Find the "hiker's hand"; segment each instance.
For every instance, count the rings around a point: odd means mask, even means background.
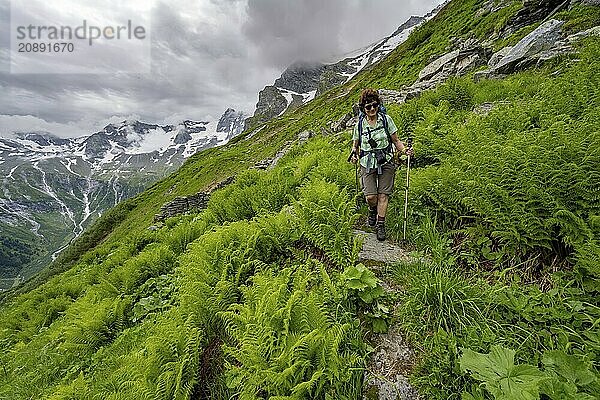
[[[355,164],[357,163],[359,158],[358,157],[357,153],[355,152],[353,152],[351,157],[351,161],[354,165]]]
[[[405,153],[409,156],[414,156],[414,151],[412,147],[405,147]]]

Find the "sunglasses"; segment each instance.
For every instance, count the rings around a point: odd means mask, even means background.
[[[365,104],[364,109],[365,107],[365,110],[378,109],[376,108],[380,105],[379,104],[378,102],[372,102],[374,103]]]

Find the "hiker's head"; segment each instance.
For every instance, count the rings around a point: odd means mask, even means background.
[[[377,91],[373,89],[367,88],[362,91],[361,93],[359,105],[361,110],[365,113],[371,112],[372,113],[377,111],[378,107],[381,103],[379,95]]]

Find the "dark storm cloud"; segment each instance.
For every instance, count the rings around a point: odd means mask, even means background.
[[[251,113],[260,90],[275,80],[286,66],[297,60],[309,61],[326,59],[366,45],[391,33],[412,14],[421,15],[441,1],[355,0],[213,0],[193,1],[179,0],[154,2],[151,15],[150,35],[152,42],[151,73],[83,74],[11,74],[7,70],[10,22],[8,1],[0,0],[0,91],[0,135],[6,134],[13,122],[15,127],[25,126],[36,118],[62,136],[88,134],[91,126],[115,117],[134,115],[147,122],[159,122],[176,118],[201,119],[209,115],[217,119],[228,106]],[[55,128],[64,123],[64,131]],[[101,57],[113,56],[109,52]]]
[[[284,67],[297,59],[312,61],[331,57],[341,50],[339,32],[347,12],[346,0],[248,0],[248,20],[244,27],[243,31],[253,44],[260,48],[261,59],[264,63]]]
[[[248,0],[248,19],[243,28],[244,33],[252,44],[257,47],[262,62],[280,67],[284,67],[299,59],[306,61],[316,61],[325,60],[372,43],[390,34],[412,15],[423,15],[443,1],[441,0],[376,0]]]

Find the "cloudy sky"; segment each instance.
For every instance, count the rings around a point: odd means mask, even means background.
[[[337,56],[370,44],[390,34],[412,15],[424,15],[443,0],[175,0],[163,1],[131,0],[127,2],[112,0],[42,0],[16,1],[0,0],[0,136],[10,136],[13,131],[43,130],[65,137],[87,135],[112,122],[133,117],[150,123],[172,123],[187,119],[198,120],[217,119],[229,107],[252,114],[260,90],[274,81],[288,65],[296,61],[332,60]],[[37,54],[16,52],[17,26],[79,26],[83,21],[101,28],[125,25],[131,19],[133,26],[144,26],[146,37],[142,40],[99,40],[91,46],[80,46],[70,54]]]

